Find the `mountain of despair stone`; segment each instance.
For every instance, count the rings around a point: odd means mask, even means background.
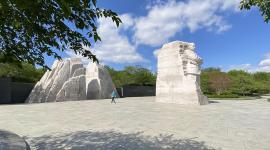
[[[26,101],[26,103],[35,103],[50,102],[63,101],[78,100],[97,99],[101,99],[110,98],[110,95],[114,88],[114,85],[112,81],[111,77],[105,67],[101,65],[94,63],[89,63],[87,67],[85,68],[80,58],[69,58],[62,61],[56,60],[53,65],[51,71],[47,71],[40,80],[35,86]]]

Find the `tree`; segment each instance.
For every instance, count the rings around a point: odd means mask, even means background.
[[[105,66],[107,69],[112,79],[112,80],[114,83],[116,87],[120,87],[124,85],[127,81],[130,81],[126,75],[125,76],[123,71],[118,71],[108,66]]]
[[[264,18],[265,22],[269,22],[270,20],[270,0],[242,0],[240,3],[240,9],[247,9],[247,10],[251,9],[252,6],[257,6],[259,9],[261,13]]]
[[[209,76],[210,88],[215,91],[216,94],[219,95],[221,94],[230,88],[231,84],[231,81],[227,74],[222,72],[213,72],[209,74]]]
[[[96,4],[96,0],[29,0],[25,1],[21,0],[0,0],[0,54],[4,55],[4,60],[8,62],[12,61],[23,62],[27,61],[28,63],[35,64],[48,68],[44,61],[44,56],[47,55],[61,60],[61,56],[57,53],[71,48],[75,53],[91,59],[98,62],[96,56],[87,50],[83,49],[82,45],[91,46],[91,42],[101,40],[97,32],[97,19],[101,17],[109,17],[115,22],[118,27],[121,21],[115,12],[105,9],[98,8]]]
[[[243,96],[252,95],[254,91],[255,83],[253,76],[247,72],[246,72],[242,70],[232,70],[227,73],[232,81],[232,87],[229,89],[233,92],[231,93],[237,94]]]
[[[220,68],[210,67],[208,68],[206,68],[201,71],[205,72],[221,72],[221,69]]]
[[[145,68],[137,68],[137,72],[134,74],[135,84],[140,85],[149,86],[149,85],[151,86],[156,84],[156,76],[149,70]]]
[[[252,96],[257,95],[266,94],[270,92],[270,73],[262,72],[251,73],[241,70],[232,70],[228,72],[222,72],[220,69],[216,68],[207,68],[202,70],[201,77],[201,88],[204,94],[205,94],[210,97],[231,98],[235,98],[241,96],[245,96],[249,95]]]
[[[255,82],[255,91],[253,91],[259,94],[265,94],[270,92],[270,73],[262,72],[257,72],[253,74],[253,75]]]
[[[211,89],[210,88],[209,74],[214,71],[219,71],[220,73],[220,70],[218,70],[215,68],[206,68],[202,70],[200,76],[200,83],[201,89],[204,94],[208,94],[212,93]]]
[[[118,71],[114,70],[114,69],[107,66],[108,67],[106,67],[109,72],[116,87],[121,87],[125,85],[141,85],[139,86],[146,85],[151,85],[149,86],[155,85],[156,81],[156,75],[149,70],[148,69],[136,66],[128,66],[123,69],[125,70]]]
[[[203,93],[208,94],[213,94],[220,95],[227,91],[230,87],[231,85],[231,81],[227,74],[228,73],[223,72],[222,73],[220,68],[206,68],[202,70],[201,77],[201,88],[203,92]]]
[[[22,67],[17,66],[19,65],[7,63],[1,63],[0,61],[0,78],[4,77],[5,78],[11,78],[12,80],[13,81],[18,82],[22,82],[33,83],[39,81],[41,77],[42,77],[45,72],[45,70],[41,68],[40,69],[36,69],[35,66],[32,65],[28,63],[23,62],[21,63]]]
[[[266,84],[270,84],[270,73],[264,72],[255,72],[257,73],[253,73],[255,74],[253,75],[255,80],[259,82],[265,82]]]

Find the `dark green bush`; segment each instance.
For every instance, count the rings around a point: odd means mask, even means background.
[[[228,72],[223,72],[219,69],[213,68],[210,68],[202,70],[201,77],[201,88],[204,94],[211,98],[236,98],[250,96],[250,97],[259,96],[263,94],[265,94],[270,93],[270,73],[265,72],[261,72],[251,73],[241,70],[232,70]]]

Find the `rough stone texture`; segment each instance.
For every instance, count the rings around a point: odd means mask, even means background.
[[[35,86],[28,98],[26,102],[29,103],[54,102],[57,101],[77,100],[94,99],[98,99],[109,98],[114,86],[110,76],[106,69],[101,65],[95,63],[91,63],[85,68],[82,63],[81,59],[77,58],[71,58],[61,61],[55,61],[52,67],[52,71],[47,71],[41,79]]]
[[[156,87],[156,101],[159,102],[169,103],[186,104],[198,104],[202,105],[204,104],[208,104],[208,98],[202,94],[200,87],[200,66],[203,60],[198,56],[196,55],[195,50],[195,43],[188,43],[179,41],[175,41],[170,43],[163,45],[162,49],[160,49],[157,55],[158,61],[158,71]]]
[[[75,100],[85,100],[86,98],[86,88],[85,84],[86,84],[85,76],[83,75],[79,76],[70,78],[68,81],[67,80],[61,89],[58,93],[56,97],[56,101],[60,101]]]
[[[114,87],[114,85],[110,76],[108,72],[105,68],[104,66],[98,65],[95,63],[90,64],[89,62],[89,64],[86,71],[86,81],[87,85],[86,87],[87,95],[87,99],[97,99],[106,98],[110,98],[111,93]]]
[[[81,68],[77,69],[73,74],[72,77],[80,76],[81,75],[85,75],[86,72],[86,68]]]

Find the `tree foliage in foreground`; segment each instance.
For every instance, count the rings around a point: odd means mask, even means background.
[[[82,44],[91,47],[91,41],[101,40],[97,32],[97,19],[101,17],[109,17],[115,22],[117,26],[122,22],[114,11],[98,8],[96,4],[96,0],[19,0],[0,0],[0,55],[5,56],[5,61],[10,62],[10,61],[27,62],[31,64],[36,64],[48,68],[44,62],[44,56],[47,55],[55,58],[60,59],[58,52],[67,50],[68,49],[72,49],[76,54],[80,54],[93,60],[93,61],[97,61],[96,56],[89,51],[82,48]]]
[[[256,6],[258,7],[261,13],[264,18],[265,22],[269,22],[270,20],[270,0],[242,0],[240,4],[240,9],[246,9],[248,10],[252,8],[250,7]]]

